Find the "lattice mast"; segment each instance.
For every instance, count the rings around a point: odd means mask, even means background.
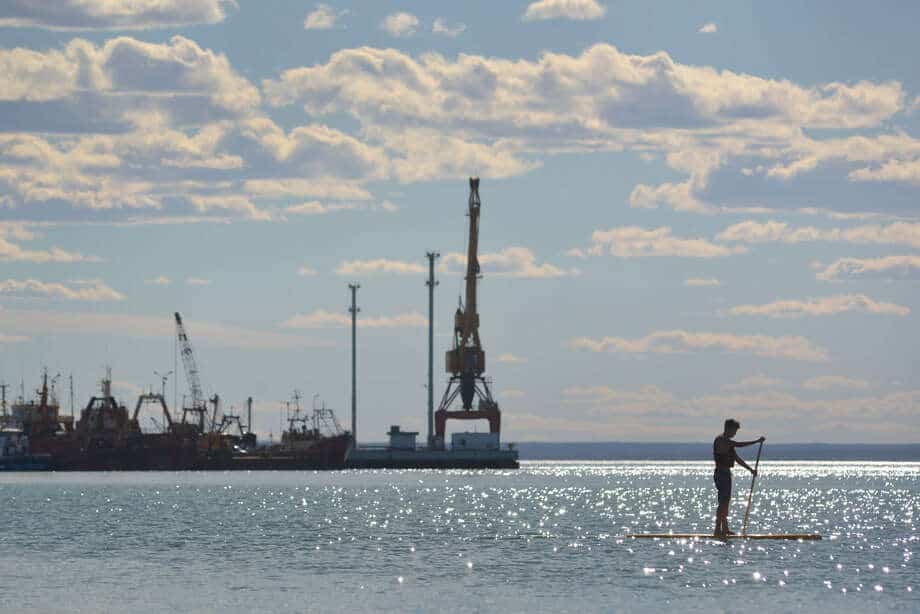
[[[199,428],[202,433],[206,432],[206,424],[208,412],[207,402],[202,391],[199,374],[192,346],[180,314],[176,312],[175,317],[178,342],[190,395],[190,403],[183,408],[183,423],[187,421],[188,413],[197,414],[196,418]]]

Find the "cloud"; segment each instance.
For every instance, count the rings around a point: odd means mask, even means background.
[[[546,52],[535,61],[505,59],[463,54],[453,60],[431,53],[415,58],[394,49],[357,48],[338,51],[325,64],[284,70],[279,79],[262,82],[266,98],[277,107],[300,102],[310,115],[345,112],[357,117],[365,127],[426,126],[459,135],[464,130],[477,137],[530,139],[529,145],[548,149],[581,143],[585,147],[631,146],[668,151],[674,166],[686,170],[691,159],[704,159],[718,166],[721,155],[673,129],[702,130],[711,138],[724,137],[743,149],[745,144],[732,128],[758,131],[751,135],[774,139],[792,138],[778,124],[817,128],[872,127],[901,110],[903,94],[899,84],[861,82],[850,87],[835,83],[806,89],[786,80],[775,80],[675,62],[668,54],[629,55],[607,44],[595,44],[576,56]],[[664,132],[628,133],[621,130],[657,128]]]
[[[684,286],[691,287],[714,287],[721,286],[722,282],[715,278],[689,278],[684,281]]]
[[[0,327],[40,335],[111,336],[115,337],[168,339],[173,337],[175,324],[171,314],[160,316],[152,316],[96,312],[61,312],[13,310],[3,309],[0,313]],[[245,349],[293,349],[311,347],[331,347],[329,342],[320,342],[288,333],[254,330],[217,322],[190,320],[183,318],[184,323],[194,343],[198,343]]]
[[[305,314],[296,314],[281,324],[282,327],[304,329],[341,328],[351,325],[351,315],[320,310]],[[391,316],[369,317],[358,317],[357,326],[363,328],[388,328],[421,327],[427,326],[428,321],[426,317],[416,312],[408,312]]]
[[[345,13],[345,11],[338,11],[329,5],[325,4],[317,4],[315,10],[311,11],[306,17],[304,23],[305,30],[328,30],[334,27],[339,16]]]
[[[523,398],[527,395],[524,391],[516,389],[505,389],[499,393],[499,397],[513,399]]]
[[[212,284],[211,280],[202,278],[193,277],[189,277],[185,279],[185,284],[191,286],[206,286]]]
[[[753,335],[743,336],[725,333],[695,332],[680,330],[665,330],[654,332],[644,337],[633,340],[616,337],[604,337],[600,339],[580,338],[571,341],[572,347],[598,353],[655,353],[670,354],[691,353],[698,350],[716,350],[728,353],[747,353],[762,357],[783,358],[805,361],[822,362],[828,360],[827,351],[802,337]]]
[[[814,137],[821,130],[847,131],[878,127],[905,108],[903,86],[896,82],[818,83],[806,87],[790,81],[679,63],[666,53],[631,55],[605,44],[596,44],[575,55],[546,52],[533,61],[461,54],[453,58],[430,52],[415,57],[394,49],[357,48],[334,52],[326,62],[284,71],[278,78],[263,81],[263,93],[273,106],[300,105],[312,117],[348,115],[359,123],[362,134],[388,151],[394,176],[405,182],[460,176],[470,168],[480,168],[484,177],[518,175],[539,167],[545,157],[571,152],[630,151],[660,159],[688,179],[656,185],[636,185],[630,200],[633,207],[667,206],[701,213],[783,206],[791,200],[785,192],[767,204],[747,200],[753,193],[759,199],[763,192],[754,184],[739,203],[738,190],[727,194],[724,187],[740,177],[783,184],[781,168],[796,168],[808,174],[826,162],[843,159],[849,164],[879,164],[893,157],[920,157],[920,141],[902,133],[870,136]]]
[[[270,198],[308,197],[351,201],[366,201],[372,198],[371,194],[364,188],[358,185],[333,181],[327,179],[318,181],[289,177],[267,179],[263,178],[246,179],[243,183],[243,190],[253,196]]]
[[[656,229],[646,229],[634,226],[612,228],[608,230],[597,230],[592,233],[592,244],[588,247],[569,250],[568,254],[577,257],[599,256],[605,253],[621,258],[656,257],[665,256],[691,258],[714,258],[747,252],[745,247],[719,245],[702,238],[686,239],[672,236],[670,227],[660,227]]]
[[[46,250],[34,250],[24,249],[19,245],[8,240],[0,234],[0,261],[43,263],[69,263],[92,262],[101,262],[100,258],[93,256],[86,256],[77,252],[70,252],[57,247],[52,247]]]
[[[344,276],[357,276],[380,273],[391,274],[424,274],[428,269],[421,264],[406,261],[382,259],[375,259],[373,260],[356,260],[343,262],[336,269],[336,274]]]
[[[808,379],[801,384],[804,389],[821,391],[833,388],[841,388],[855,390],[863,390],[868,389],[869,385],[867,381],[860,379],[856,379],[839,376],[821,376]]]
[[[0,27],[30,27],[57,30],[137,30],[219,23],[225,19],[229,8],[236,9],[236,3],[231,0],[107,0],[103,1],[71,0],[56,0],[52,2],[36,2],[28,0],[9,0],[0,4]]]
[[[262,221],[269,221],[273,218],[273,214],[256,206],[249,198],[239,195],[223,195],[205,196],[193,195],[188,198],[193,206],[201,213],[207,214],[214,211],[224,212],[234,217]]]
[[[451,38],[454,38],[463,33],[466,29],[466,25],[462,23],[458,23],[452,26],[448,25],[445,19],[439,17],[434,20],[432,27],[432,32],[438,34],[442,34]]]
[[[0,294],[22,295],[29,297],[78,301],[100,302],[105,301],[121,301],[125,299],[124,295],[108,286],[100,280],[92,280],[88,282],[72,282],[68,284],[53,282],[44,282],[33,279],[20,280],[9,279],[0,281]]]
[[[374,211],[393,212],[398,211],[398,207],[389,201],[384,201],[380,203],[357,203],[353,202],[323,203],[319,201],[309,201],[294,205],[290,205],[285,208],[285,212],[294,215],[323,215],[343,211]]]
[[[908,441],[920,433],[914,419],[920,399],[920,390],[899,391],[880,396],[837,398],[803,399],[786,392],[769,390],[756,392],[704,395],[682,398],[655,386],[626,390],[602,385],[569,387],[562,392],[567,409],[565,422],[573,422],[588,435],[605,424],[615,423],[621,438],[624,433],[657,441],[669,436],[685,441],[698,439],[709,429],[716,429],[726,415],[736,416],[750,429],[756,429],[757,425],[772,424],[771,429],[780,431],[786,440],[801,441],[828,440],[827,433],[845,434],[844,440],[865,442],[872,438],[891,441]]]
[[[816,279],[830,281],[852,278],[914,279],[920,278],[920,256],[909,255],[889,256],[863,259],[849,257],[841,258],[828,265],[816,273]]]
[[[848,176],[852,181],[875,182],[889,182],[904,183],[920,187],[920,159],[906,160],[892,159],[875,168],[862,168],[851,171]]]
[[[920,223],[908,222],[896,222],[885,225],[865,225],[846,228],[818,228],[813,226],[793,227],[786,223],[772,220],[765,222],[748,220],[731,225],[717,235],[717,240],[729,242],[739,242],[751,244],[772,242],[793,243],[816,242],[842,242],[856,244],[902,245],[920,248]]]
[[[152,285],[170,285],[171,281],[169,277],[163,276],[162,275],[155,278],[149,279],[144,281],[145,284]]]
[[[862,294],[850,294],[808,299],[804,301],[794,300],[780,300],[762,305],[742,305],[733,307],[728,310],[729,315],[741,315],[764,316],[772,318],[796,318],[806,316],[830,316],[848,312],[857,312],[888,315],[905,316],[910,313],[910,308],[890,303],[878,302]]]
[[[27,342],[31,339],[29,337],[18,335],[12,335],[0,334],[0,344],[13,343],[22,343]]]
[[[718,29],[717,25],[713,23],[706,23],[700,27],[696,32],[701,33],[707,34],[716,33]]]
[[[69,42],[64,49],[41,52],[20,48],[0,50],[0,66],[4,67],[0,100],[9,101],[25,100],[35,102],[60,100],[64,104],[89,105],[73,109],[85,111],[90,120],[100,112],[104,113],[138,111],[137,104],[146,106],[140,96],[160,95],[177,104],[171,110],[191,113],[212,110],[217,116],[250,111],[259,105],[260,99],[258,90],[233,70],[226,56],[202,48],[193,40],[177,35],[164,44],[148,43],[128,37],[111,38],[99,48],[89,41],[77,38]],[[195,110],[181,105],[198,100],[208,103],[206,108]],[[92,110],[91,105],[102,106]]]
[[[314,269],[307,266],[302,266],[297,269],[297,274],[301,276],[315,276],[319,273]]]
[[[558,19],[562,18],[574,20],[587,20],[598,19],[604,16],[606,12],[606,7],[600,4],[595,0],[539,0],[529,5],[522,19],[526,21]]]
[[[501,363],[519,364],[528,362],[526,358],[523,358],[510,353],[504,353],[495,358],[495,361]]]
[[[523,247],[510,247],[495,253],[484,253],[479,255],[478,259],[482,272],[491,276],[534,279],[555,278],[580,275],[580,271],[574,268],[566,269],[547,263],[538,264],[535,255],[530,249]],[[440,271],[450,274],[463,274],[466,270],[466,255],[458,252],[445,254],[439,267]]]
[[[390,15],[385,18],[380,27],[394,37],[401,38],[412,37],[415,33],[419,22],[417,17],[407,12],[399,12]]]
[[[762,375],[757,375],[744,378],[736,383],[726,384],[719,388],[723,391],[732,391],[756,389],[768,389],[780,387],[783,383],[782,380]]]

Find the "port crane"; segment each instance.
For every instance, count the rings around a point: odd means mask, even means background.
[[[203,394],[198,370],[191,343],[179,312],[175,312],[176,332],[190,394],[190,402],[183,409],[182,424],[188,423],[188,415],[193,414],[201,434],[210,430],[211,425],[207,425],[208,417],[208,401]],[[215,400],[215,419],[216,417],[217,404]]]
[[[485,371],[485,353],[482,347],[479,331],[479,315],[477,311],[477,283],[481,276],[478,254],[479,230],[481,202],[479,194],[479,178],[469,178],[470,192],[468,204],[469,229],[466,264],[465,289],[465,300],[461,300],[454,319],[454,347],[446,352],[446,370],[451,376],[435,416],[436,429],[435,446],[443,448],[447,419],[469,420],[480,419],[488,420],[491,433],[500,433],[501,415],[498,404],[493,397],[487,380],[483,375]],[[462,409],[456,410],[449,409],[458,395],[461,399]],[[473,404],[478,398],[478,405],[474,408]]]

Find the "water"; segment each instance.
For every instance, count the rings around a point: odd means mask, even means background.
[[[220,473],[0,474],[0,496],[6,527],[0,536],[0,610],[21,612],[178,611],[455,611],[558,612],[706,610],[819,611],[920,611],[920,570],[917,563],[920,463],[762,462],[751,520],[751,532],[821,532],[822,542],[703,542],[630,540],[621,537],[629,531],[711,531],[714,500],[710,462],[526,462],[520,471],[400,471]],[[749,481],[736,471],[732,526],[739,529]]]

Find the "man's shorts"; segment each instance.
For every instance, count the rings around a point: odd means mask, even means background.
[[[723,505],[729,502],[731,498],[732,483],[731,472],[730,470],[721,470],[717,469],[714,474],[714,479],[718,494],[718,504]]]

